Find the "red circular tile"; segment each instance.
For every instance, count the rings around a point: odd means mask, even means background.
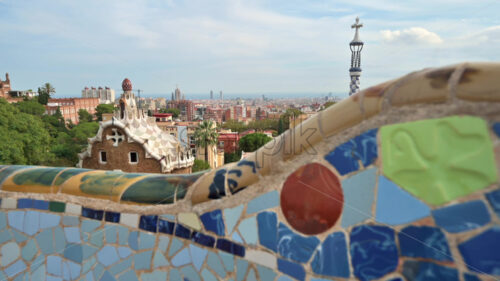
[[[302,233],[311,235],[321,233],[332,227],[341,215],[343,204],[343,194],[340,182],[337,176],[324,166],[318,163],[312,163],[303,166],[298,169],[289,176],[284,183],[281,193],[281,208],[289,224],[296,230]]]

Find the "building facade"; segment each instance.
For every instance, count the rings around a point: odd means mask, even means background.
[[[90,88],[86,87],[82,90],[82,98],[98,98],[100,103],[103,104],[113,104],[115,101],[115,90],[108,87],[104,87],[106,88],[98,87],[97,90],[94,86]]]
[[[95,109],[100,103],[98,98],[58,98],[56,99],[49,99],[46,108],[46,114],[53,115],[57,110],[59,108],[64,119],[68,122],[70,121],[75,124],[79,123],[78,112],[81,108],[87,111],[91,114],[95,114]]]
[[[89,140],[87,150],[80,154],[79,167],[104,170],[119,170],[127,172],[166,173],[190,173],[195,160],[190,150],[181,145],[177,139],[161,130],[157,125],[154,118],[150,118],[141,110],[137,108],[130,80],[125,79],[122,84],[123,92],[119,102],[120,108],[110,120],[101,122],[97,135]]]
[[[2,81],[0,78],[0,97],[6,98],[6,99],[10,97],[9,93],[11,90],[10,80],[9,75],[10,74],[6,73],[6,77],[5,81]]]

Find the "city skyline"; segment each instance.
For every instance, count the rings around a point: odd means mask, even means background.
[[[495,13],[500,6],[496,1],[480,1],[470,4],[465,1],[433,1],[432,5],[413,0],[405,3],[358,1],[328,1],[262,2],[217,1],[209,3],[198,1],[166,1],[161,3],[145,1],[88,1],[80,3],[67,3],[63,1],[24,1],[0,0],[2,34],[0,38],[1,72],[10,72],[13,89],[35,89],[48,81],[56,87],[56,97],[78,95],[85,86],[109,86],[118,90],[120,81],[127,76],[143,91],[145,96],[164,94],[168,96],[177,83],[188,99],[190,93],[217,93],[221,90],[227,95],[265,94],[271,98],[279,93],[348,94],[350,53],[348,45],[354,34],[350,26],[358,15],[365,25],[359,34],[365,43],[361,89],[405,74],[416,69],[468,61],[485,61],[498,59],[500,51],[493,47],[500,43],[500,22]]]

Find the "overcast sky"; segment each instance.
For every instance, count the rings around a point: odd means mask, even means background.
[[[494,0],[375,1],[369,0],[346,1],[280,0],[245,1],[231,0],[150,0],[92,0],[78,1],[56,0],[0,0],[0,73],[3,80],[5,72],[10,72],[13,89],[34,89],[48,81],[55,86],[58,96],[79,96],[84,86],[110,86],[121,92],[121,81],[126,77],[130,78],[135,88],[141,89],[147,94],[171,93],[176,85],[189,97],[189,93],[207,93],[222,90],[226,93],[347,93],[349,80],[348,71],[351,56],[348,45],[354,34],[350,26],[358,15],[364,25],[359,35],[365,44],[362,54],[362,88],[423,68],[467,61],[499,61],[500,55],[500,1]]]

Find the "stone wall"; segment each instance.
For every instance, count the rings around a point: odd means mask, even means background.
[[[246,159],[202,174],[178,175],[131,174],[80,169],[15,166],[0,166],[1,203],[0,207],[0,273],[2,279],[25,280],[61,280],[315,280],[496,280],[500,278],[500,184],[500,64],[462,64],[438,69],[424,70],[365,90],[329,108],[288,131]]]

